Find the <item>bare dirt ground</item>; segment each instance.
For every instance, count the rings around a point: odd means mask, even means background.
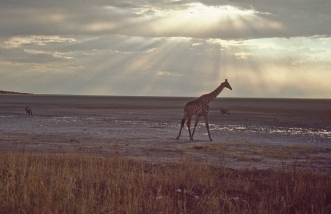
[[[210,128],[213,141],[209,141],[203,119],[199,124],[193,140],[189,140],[187,128],[183,130],[181,138],[176,140],[178,134],[184,100],[179,102],[178,106],[171,106],[161,107],[156,104],[152,107],[137,105],[108,106],[98,105],[72,104],[54,105],[46,102],[40,103],[33,110],[35,114],[31,117],[25,115],[20,104],[16,103],[0,102],[0,151],[18,151],[42,153],[46,152],[55,153],[89,153],[95,155],[107,155],[118,154],[150,161],[154,163],[174,162],[189,158],[211,164],[221,164],[233,168],[265,168],[291,166],[321,171],[331,171],[331,127],[329,123],[331,119],[331,110],[327,109],[330,102],[325,106],[313,111],[317,107],[310,103],[303,103],[304,106],[291,105],[284,101],[285,105],[276,106],[272,103],[256,103],[260,100],[223,101],[220,105],[217,101],[211,106],[210,119]],[[230,109],[230,115],[226,117],[220,113],[220,106],[224,106]]]

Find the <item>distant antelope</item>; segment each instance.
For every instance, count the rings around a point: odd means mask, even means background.
[[[223,108],[220,110],[223,116],[228,115],[230,115],[230,113],[228,109],[223,109]]]
[[[25,108],[26,113],[30,116],[32,116],[32,109],[27,106]]]

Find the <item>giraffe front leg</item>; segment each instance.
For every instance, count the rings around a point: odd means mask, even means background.
[[[178,137],[176,139],[178,140],[181,134],[182,129],[184,126],[185,120],[187,119],[183,118],[181,122],[181,125]]]
[[[211,139],[210,133],[208,119],[208,115],[206,115],[205,118],[206,126],[208,133],[208,134],[210,141],[214,141]]]
[[[191,122],[191,118],[189,118],[187,122],[187,125],[190,137],[190,140],[193,140],[193,136],[191,134],[190,126]]]

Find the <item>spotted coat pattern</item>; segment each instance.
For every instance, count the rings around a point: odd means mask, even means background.
[[[177,139],[179,139],[183,127],[186,120],[187,120],[187,125],[191,141],[192,139],[193,141],[193,136],[200,116],[204,116],[209,138],[212,142],[210,135],[208,120],[209,108],[209,103],[217,97],[225,87],[230,89],[231,91],[232,89],[230,85],[226,79],[219,87],[212,92],[208,94],[203,95],[197,99],[193,101],[188,102],[185,106],[184,109],[184,116],[181,122],[181,125],[179,133]],[[196,119],[194,127],[192,134],[191,135],[191,131],[190,126],[192,117],[195,116],[196,114]]]

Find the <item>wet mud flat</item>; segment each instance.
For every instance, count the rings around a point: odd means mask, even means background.
[[[95,155],[121,155],[157,163],[174,162],[189,158],[213,164],[219,164],[234,168],[264,168],[288,166],[294,164],[298,167],[322,171],[331,171],[331,100],[268,99],[251,99],[219,98],[212,102],[209,118],[211,134],[213,141],[209,141],[203,118],[199,123],[193,141],[189,139],[187,127],[183,130],[180,139],[176,140],[179,130],[180,121],[183,115],[183,106],[193,98],[139,97],[97,97],[81,96],[1,95],[0,100],[0,151],[18,151],[42,153],[87,153]],[[28,116],[24,111],[25,106],[29,106],[33,112],[33,116]],[[225,116],[221,114],[220,108],[230,109],[230,115]]]

